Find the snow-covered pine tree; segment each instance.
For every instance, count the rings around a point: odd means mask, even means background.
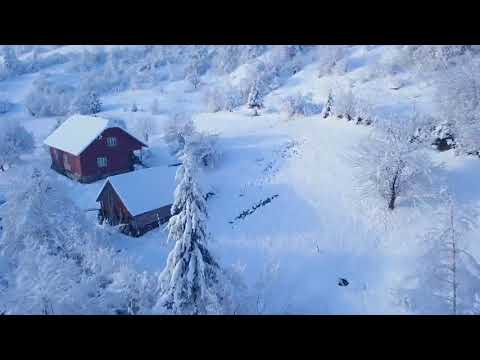
[[[258,116],[258,110],[262,108],[263,106],[263,100],[258,89],[258,83],[259,82],[255,81],[250,90],[248,97],[247,104],[249,109],[253,109],[253,114],[254,116]]]
[[[221,282],[222,272],[220,266],[208,249],[207,244],[207,211],[206,202],[197,182],[196,165],[188,144],[180,157],[182,164],[177,173],[176,179],[178,183],[175,193],[175,199],[171,210],[172,216],[168,224],[168,240],[176,244],[168,257],[166,266],[160,276],[161,293],[157,306],[158,311],[162,312],[166,311],[175,314],[220,314],[224,312],[223,308],[224,288]]]
[[[322,112],[322,117],[325,118],[326,118],[332,115],[333,107],[333,103],[334,99],[333,98],[332,91],[330,90],[328,95],[327,102],[326,102]]]

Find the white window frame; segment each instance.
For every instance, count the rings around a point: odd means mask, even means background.
[[[107,146],[112,147],[118,146],[117,145],[117,138],[115,137],[107,137],[106,142],[107,142]]]
[[[97,167],[100,168],[106,168],[108,165],[108,161],[106,156],[101,156],[103,157],[97,157]]]

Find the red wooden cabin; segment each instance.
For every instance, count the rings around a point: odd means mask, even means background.
[[[107,178],[97,197],[96,201],[100,204],[99,220],[113,226],[117,226],[126,234],[137,237],[151,230],[168,221],[171,215],[170,211],[173,201],[175,186],[175,175],[178,168],[163,166],[144,169]]]
[[[58,172],[84,183],[90,183],[112,175],[128,172],[134,170],[134,164],[138,159],[134,152],[148,146],[110,120],[104,118],[92,116],[74,115],[61,124],[43,143],[49,147],[52,160],[52,168]]]

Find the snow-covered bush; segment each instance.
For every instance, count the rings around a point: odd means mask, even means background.
[[[325,106],[323,113],[323,117],[334,116],[350,121],[354,121],[358,124],[363,124],[370,125],[373,121],[373,111],[371,105],[367,102],[358,98],[351,89],[346,90],[344,87],[338,87],[333,90],[335,91],[330,91]]]
[[[299,94],[288,96],[283,99],[282,106],[282,110],[287,114],[288,118],[298,115],[305,116],[309,116],[317,114],[320,114],[322,110],[322,106],[313,102],[311,96],[306,96]]]
[[[2,120],[0,123],[0,170],[5,171],[5,166],[10,166],[17,161],[22,154],[28,154],[33,152],[34,148],[34,140],[33,135],[17,122],[14,120]]]
[[[59,116],[69,114],[71,110],[73,100],[75,99],[75,89],[71,86],[56,84],[51,81],[46,77],[42,76],[34,81],[30,90],[25,99],[25,105],[29,111],[34,116]]]

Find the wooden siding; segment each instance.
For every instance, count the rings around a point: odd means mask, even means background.
[[[132,220],[132,217],[123,203],[108,181],[98,199],[100,200],[102,216],[107,222],[109,224],[113,226],[121,224],[130,224]]]
[[[82,176],[82,168],[81,161],[80,157],[76,156],[55,148],[50,148],[50,150],[52,161],[52,167],[59,172],[65,174],[69,176],[77,179]],[[66,162],[70,165],[66,168]]]
[[[99,179],[116,174],[124,173],[133,170],[133,151],[142,149],[142,144],[120,128],[111,128],[104,131],[100,137],[96,140],[83,152],[81,157],[82,165],[82,176],[86,179]],[[107,157],[107,167],[98,167],[97,160],[98,157]],[[108,146],[107,141],[108,137],[114,137],[118,140],[116,146]]]

